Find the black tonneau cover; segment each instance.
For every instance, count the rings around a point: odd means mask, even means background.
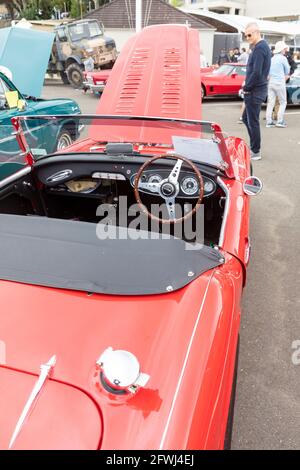
[[[0,215],[0,280],[4,280],[49,287],[99,293],[122,295],[140,295],[164,293],[181,288],[189,283],[201,274],[221,264],[222,256],[218,251],[206,246],[196,250],[187,250],[184,241],[175,238],[167,239],[131,239],[137,232],[131,229],[121,228],[123,238],[127,235],[127,239],[112,239],[100,240],[96,234],[97,225],[92,223],[27,216],[9,215]]]

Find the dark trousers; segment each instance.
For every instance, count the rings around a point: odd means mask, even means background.
[[[260,123],[259,118],[262,104],[265,100],[267,95],[267,91],[254,91],[249,94],[245,94],[244,99],[245,105],[245,109],[242,117],[243,121],[247,128],[250,139],[250,148],[253,153],[259,153],[261,148],[261,140]]]

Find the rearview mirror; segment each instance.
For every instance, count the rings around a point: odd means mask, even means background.
[[[250,196],[255,196],[261,193],[261,192],[263,188],[263,184],[261,180],[258,177],[254,176],[250,176],[245,179],[243,186],[244,193]]]

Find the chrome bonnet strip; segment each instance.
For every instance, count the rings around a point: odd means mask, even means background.
[[[42,364],[40,367],[40,374],[38,379],[34,386],[34,387],[25,405],[18,421],[15,428],[9,444],[9,449],[11,449],[15,442],[24,424],[26,419],[33,408],[44,385],[46,381],[50,376],[56,363],[56,357],[57,356],[53,355],[46,364]]]

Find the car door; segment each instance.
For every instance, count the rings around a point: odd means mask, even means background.
[[[240,89],[241,89],[246,78],[246,65],[242,65],[240,66],[236,66],[234,72],[236,75],[233,85],[233,94],[239,95],[238,94]]]
[[[0,180],[19,170],[25,165],[25,160],[20,149],[14,133],[14,129],[11,120],[14,117],[24,115],[34,114],[34,111],[28,103],[22,96],[12,83],[6,77],[1,74],[0,77]],[[34,135],[31,131],[28,143],[33,144]]]
[[[234,89],[235,83],[235,72],[235,67],[233,66],[228,65],[226,70],[226,74],[220,76],[220,79],[218,85],[216,85],[215,89],[217,94],[224,95],[232,94]]]

